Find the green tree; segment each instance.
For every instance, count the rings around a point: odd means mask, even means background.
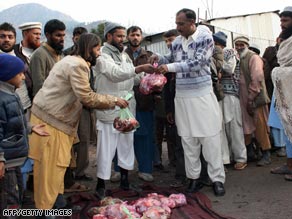
[[[104,41],[104,29],[105,23],[100,23],[95,30],[94,28],[91,29],[91,33],[97,34],[101,39],[103,43]]]

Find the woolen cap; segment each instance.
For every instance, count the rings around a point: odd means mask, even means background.
[[[216,32],[214,35],[213,33],[213,37],[214,41],[225,47],[226,45],[227,35],[223,32],[219,31],[220,32]]]
[[[245,36],[239,36],[234,39],[234,43],[238,42],[242,42],[248,45],[249,47],[249,38]]]
[[[104,37],[106,37],[106,34],[112,30],[119,27],[123,28],[124,27],[119,24],[111,22],[106,22],[104,28]]]
[[[34,29],[42,29],[42,24],[39,22],[28,22],[24,23],[18,26],[19,29],[23,31],[25,30]]]
[[[21,72],[24,72],[25,68],[25,64],[24,63],[21,59],[17,57],[6,53],[2,53],[1,55],[0,53],[0,81],[7,81],[13,78],[13,77]]]
[[[285,7],[283,11],[280,13],[280,17],[283,16],[287,16],[292,17],[292,6],[288,6],[286,7]]]

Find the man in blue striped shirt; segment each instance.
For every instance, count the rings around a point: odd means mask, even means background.
[[[196,19],[196,15],[194,11],[189,9],[182,9],[176,13],[176,21],[177,29],[180,34],[173,42],[170,49],[171,53],[166,58],[169,64],[160,65],[158,69],[160,73],[172,72],[176,73],[175,119],[178,129],[178,133],[181,137],[185,155],[185,162],[186,174],[190,181],[189,187],[187,188],[187,192],[197,192],[202,186],[199,179],[201,168],[200,156],[202,144],[202,152],[208,164],[208,174],[213,183],[214,192],[216,196],[222,196],[226,193],[223,185],[225,181],[225,176],[221,152],[220,133],[222,122],[222,118],[219,106],[216,97],[213,92],[210,68],[210,64],[214,46],[212,35],[208,27],[202,25],[197,27],[195,23]]]

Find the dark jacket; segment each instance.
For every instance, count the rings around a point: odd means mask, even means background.
[[[139,90],[139,85],[135,86],[134,85],[134,90],[136,102],[136,110],[139,111],[153,111],[155,106],[154,98],[153,95],[146,95],[142,94]],[[149,63],[149,59],[152,54],[151,52],[147,51],[142,48],[140,53],[136,59],[134,59],[133,52],[129,47],[124,51],[129,55],[129,56],[132,60],[135,67],[136,66]]]
[[[29,65],[29,63],[27,59],[22,53],[20,48],[20,44],[16,44],[14,47],[14,51],[15,55],[21,59],[22,59],[25,64],[25,69],[26,69],[24,73],[25,75],[25,81],[28,92],[28,94],[32,102],[32,99],[33,85],[31,72],[30,72],[28,67]]]
[[[28,153],[28,143],[27,139],[28,131],[24,114],[22,105],[18,96],[15,92],[15,87],[5,82],[0,81],[0,138],[0,157],[1,159],[1,154],[5,156],[5,150],[3,147],[4,143],[3,140],[17,134],[25,136],[20,144],[26,146]]]
[[[165,110],[166,114],[171,113],[175,114],[174,113],[175,109],[174,103],[175,93],[175,87],[176,77],[175,73],[166,73],[165,75],[167,79],[167,82],[164,87],[164,94],[165,106]]]
[[[272,98],[273,90],[274,88],[272,80],[271,75],[273,68],[277,67],[279,66],[277,58],[277,50],[278,50],[277,46],[269,46],[271,47],[267,47],[263,55],[264,67],[264,72],[266,87],[268,95],[270,99]]]

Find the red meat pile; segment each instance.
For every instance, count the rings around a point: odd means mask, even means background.
[[[116,201],[112,201],[111,202],[111,198],[107,198],[106,202],[102,201],[100,205],[105,205],[104,206],[92,208],[90,214],[97,213],[93,217],[93,219],[139,219],[137,218],[146,219],[165,219],[170,218],[171,213],[171,209],[182,206],[187,204],[185,194],[173,194],[168,197],[154,193],[150,193],[147,197],[136,200],[128,204],[117,199],[112,199]]]

